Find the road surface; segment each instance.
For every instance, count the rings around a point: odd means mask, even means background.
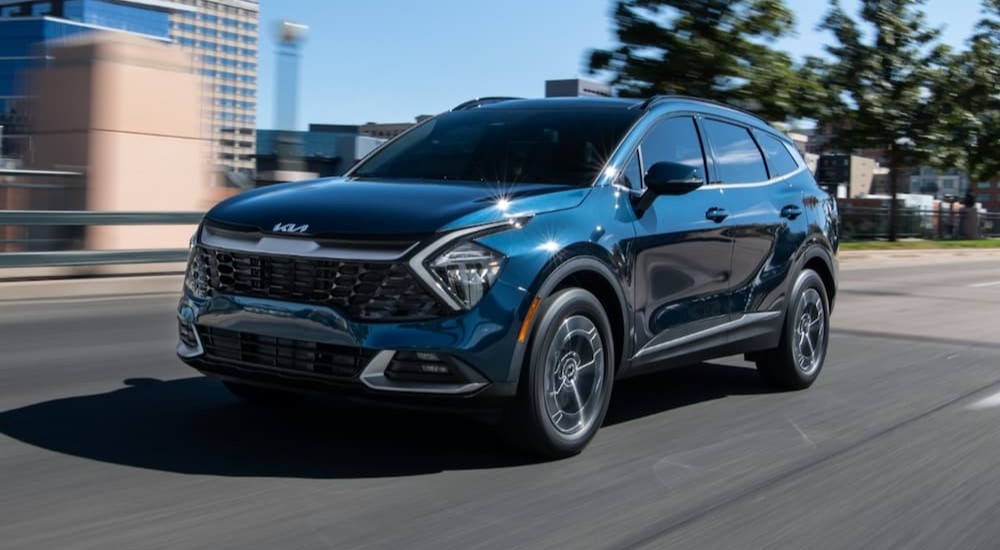
[[[582,456],[559,462],[535,463],[499,444],[491,431],[471,420],[431,414],[390,412],[323,402],[284,412],[255,411],[237,403],[215,382],[198,376],[174,358],[173,296],[0,302],[0,547],[7,549],[298,548],[477,548],[998,548],[1000,537],[1000,257],[969,253],[906,262],[859,258],[845,261],[827,365],[815,387],[803,392],[773,393],[745,363],[732,359],[623,382],[616,387],[606,426]]]

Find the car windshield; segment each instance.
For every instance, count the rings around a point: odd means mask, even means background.
[[[623,109],[561,110],[493,109],[487,108],[447,113],[418,126],[382,148],[363,162],[349,176],[361,178],[370,178],[473,181],[511,183],[552,183],[585,187],[593,182],[622,138],[640,113]]]

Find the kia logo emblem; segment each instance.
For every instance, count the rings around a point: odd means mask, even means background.
[[[278,223],[274,225],[274,226],[272,231],[278,233],[307,233],[309,226],[308,224],[298,225],[291,223]]]

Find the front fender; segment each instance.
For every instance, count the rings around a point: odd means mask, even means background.
[[[586,254],[560,259],[554,258],[539,275],[527,296],[527,306],[524,314],[520,318],[523,322],[532,301],[536,298],[543,300],[552,295],[567,279],[585,272],[589,275],[600,277],[614,292],[619,313],[624,325],[624,335],[621,352],[623,359],[631,355],[630,335],[632,331],[630,310],[621,278],[614,268],[608,257],[604,257],[596,250],[591,249],[592,255]],[[512,354],[508,375],[508,380],[516,382],[519,377],[531,337],[522,342],[518,341]],[[532,319],[532,325],[536,323],[538,319]],[[528,328],[534,330],[533,326]]]

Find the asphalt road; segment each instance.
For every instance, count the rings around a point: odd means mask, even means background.
[[[322,402],[291,411],[254,411],[237,403],[219,385],[188,370],[174,358],[173,298],[169,296],[0,303],[0,549],[283,548],[796,548],[999,548],[1000,540],[1000,257],[971,254],[905,262],[853,259],[844,263],[829,358],[818,383],[807,392],[771,393],[745,363],[732,359],[624,382],[617,386],[607,424],[584,455],[562,462],[535,463],[499,444],[491,431],[471,420],[438,415],[391,412]]]

